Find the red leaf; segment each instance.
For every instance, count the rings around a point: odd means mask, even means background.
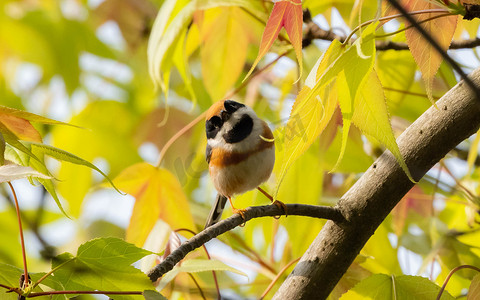
[[[300,77],[302,73],[302,35],[303,13],[301,4],[301,0],[284,0],[275,2],[274,6],[265,28],[257,57],[251,68],[245,78],[247,78],[252,72],[260,60],[268,51],[279,34],[280,31],[284,26],[294,48],[300,68]]]

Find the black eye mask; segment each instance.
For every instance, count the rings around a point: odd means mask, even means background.
[[[215,137],[221,128],[224,122],[223,121],[219,116],[213,116],[213,117],[206,121],[206,131],[207,139],[214,138],[216,138]]]
[[[241,141],[248,137],[252,131],[253,127],[253,122],[252,118],[248,115],[244,114],[241,118],[233,127],[233,128],[224,134],[223,137],[227,143],[236,143]]]

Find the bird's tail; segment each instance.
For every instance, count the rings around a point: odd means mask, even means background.
[[[214,204],[212,207],[208,217],[205,225],[205,229],[217,223],[220,219],[226,203],[228,198],[218,193]]]

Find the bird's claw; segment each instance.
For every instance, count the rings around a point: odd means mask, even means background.
[[[241,209],[233,208],[233,213],[238,214],[241,216],[244,222],[240,225],[238,226],[243,227],[244,227],[246,223],[245,213],[246,209]]]
[[[281,209],[284,213],[286,217],[288,216],[287,207],[284,203],[278,200],[274,200],[272,203],[272,205],[275,205]],[[279,216],[274,217],[277,219],[278,219],[281,217]]]

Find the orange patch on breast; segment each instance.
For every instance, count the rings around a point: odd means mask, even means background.
[[[267,141],[260,139],[256,147],[250,151],[244,153],[242,152],[233,152],[218,148],[213,148],[211,154],[209,165],[216,167],[224,167],[230,165],[234,165],[240,163],[245,160],[250,156],[269,148],[274,146],[274,141]],[[274,138],[272,133],[266,123],[264,123],[264,131],[262,134],[263,137],[270,140]]]
[[[223,149],[216,148],[212,148],[212,153],[210,159],[210,165],[212,166],[219,167],[223,167],[229,165],[237,164],[248,158],[249,154],[249,153],[230,152]]]

